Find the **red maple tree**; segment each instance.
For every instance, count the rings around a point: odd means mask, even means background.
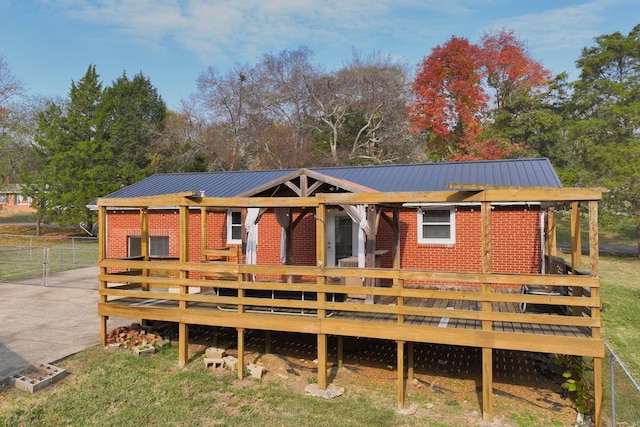
[[[413,86],[417,101],[409,108],[413,124],[412,129],[415,133],[425,132],[428,136],[427,144],[434,158],[450,160],[496,159],[508,157],[518,148],[512,144],[493,138],[483,138],[483,127],[489,120],[493,111],[502,107],[515,94],[528,93],[546,84],[550,77],[550,72],[529,56],[523,42],[517,38],[512,31],[503,30],[482,35],[480,45],[470,43],[467,39],[454,36],[443,45],[435,47],[429,55],[419,64]]]

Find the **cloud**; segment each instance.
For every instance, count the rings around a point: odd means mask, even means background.
[[[593,0],[570,6],[563,6],[562,2],[556,3],[559,7],[538,13],[526,14],[507,19],[501,20],[500,24],[516,31],[518,35],[530,41],[535,41],[537,51],[555,51],[590,44],[595,36],[599,35],[599,29],[605,17],[607,12],[626,2],[625,0]]]
[[[76,20],[114,29],[134,41],[156,49],[162,49],[165,43],[170,42],[196,54],[203,62],[232,58],[247,61],[255,60],[258,55],[269,51],[319,43],[326,47],[340,47],[364,44],[372,37],[408,36],[406,21],[400,21],[397,14],[403,11],[418,12],[406,18],[414,20],[416,31],[424,30],[418,26],[416,15],[469,15],[472,11],[460,0],[445,2],[438,0],[327,0],[323,1],[285,0],[135,0],[64,0],[57,6],[66,9],[66,13]],[[54,1],[49,6],[56,6]],[[482,0],[492,2],[496,0]]]

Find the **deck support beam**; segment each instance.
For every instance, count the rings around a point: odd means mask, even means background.
[[[317,334],[317,352],[318,366],[317,370],[318,376],[318,385],[319,389],[324,390],[327,388],[327,334]]]
[[[264,349],[265,354],[270,354],[271,352],[271,332],[270,330],[266,330],[264,334],[266,334],[264,336],[265,340]]]
[[[244,328],[237,328],[237,370],[238,380],[242,380],[244,376],[244,368],[245,364],[244,361],[244,353],[245,343]]]
[[[492,407],[493,371],[493,353],[492,348],[482,348],[482,397],[483,419],[485,421],[492,421],[493,417]]]
[[[398,408],[403,408],[404,406],[405,391],[404,370],[404,347],[405,341],[397,341],[397,404]]]
[[[344,347],[343,336],[338,336],[337,339],[337,365],[339,370],[343,367],[344,361],[343,355],[344,351]]]
[[[189,329],[188,324],[184,323],[179,323],[178,334],[178,363],[180,367],[184,367],[188,360],[188,351]]]
[[[101,343],[102,347],[106,347],[107,343],[107,333],[108,335],[107,328],[108,316],[100,316],[100,324],[101,328],[100,332],[101,336]]]
[[[407,379],[412,381],[415,377],[414,368],[414,343],[412,342],[408,342],[407,345]]]

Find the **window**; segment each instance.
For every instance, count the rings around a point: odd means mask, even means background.
[[[242,216],[240,210],[229,210],[227,214],[227,243],[232,244],[242,244]]]
[[[165,257],[169,256],[169,236],[149,236],[149,257]],[[128,241],[129,257],[134,257],[141,256],[141,236],[129,236]]]
[[[437,244],[451,244],[455,243],[455,209],[450,208],[448,209],[418,209],[418,243]]]

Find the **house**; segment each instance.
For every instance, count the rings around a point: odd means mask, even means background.
[[[22,194],[22,186],[19,184],[5,184],[0,186],[0,210],[3,210],[15,212],[35,212],[31,205],[32,201],[31,197],[27,197]]]
[[[197,190],[204,197],[287,197],[299,196],[306,180],[307,197],[319,193],[381,193],[447,191],[450,183],[496,186],[561,187],[559,179],[547,158],[482,162],[447,163],[277,170],[170,174],[155,175],[118,191],[104,198],[135,198]],[[481,263],[479,202],[456,201],[448,203],[406,203],[399,208],[402,246],[399,263],[402,268],[422,268],[444,271],[479,271]],[[542,217],[544,213],[539,202],[504,203],[493,205],[495,220],[492,247],[495,255],[492,272],[537,273],[542,269],[544,231]],[[315,242],[315,220],[311,215],[301,217],[305,210],[292,214],[297,223],[289,242],[289,254],[280,254],[281,228],[275,209],[262,212],[256,224],[255,256],[257,264],[276,264],[315,265],[315,244],[305,244]],[[362,257],[365,249],[356,214],[339,206],[331,206],[327,213],[327,266],[337,266],[342,258]],[[140,254],[140,239],[139,216],[137,212],[122,209],[108,211],[107,247],[112,257],[132,257]],[[150,207],[149,245],[151,257],[177,257],[179,249],[179,229],[177,209],[156,209]],[[242,245],[242,213],[240,207],[208,212],[208,243],[212,248]],[[391,267],[393,263],[391,224],[381,222],[375,240],[380,266]],[[199,228],[192,227],[190,259],[200,259]]]
[[[404,404],[405,355],[411,361],[414,341],[482,348],[483,378],[482,408],[485,418],[491,419],[493,349],[508,349],[593,357],[597,415],[601,409],[603,341],[600,336],[601,329],[597,239],[597,208],[602,189],[563,188],[547,158],[471,162],[155,175],[98,200],[99,226],[100,301],[98,307],[104,344],[109,316],[171,321],[179,325],[179,364],[186,363],[189,324],[236,328],[238,335],[238,376],[243,377],[244,329],[290,332],[316,334],[318,342],[318,386],[326,389],[327,337],[365,337],[397,341],[398,405]],[[571,229],[578,227],[580,203],[589,209],[590,275],[547,273],[546,263],[555,253],[554,209],[559,203],[571,209]],[[580,234],[572,234],[572,274],[577,272],[580,266]],[[569,293],[533,294],[525,292],[535,285],[573,290]],[[542,313],[522,312],[533,305],[553,306],[556,310]]]

